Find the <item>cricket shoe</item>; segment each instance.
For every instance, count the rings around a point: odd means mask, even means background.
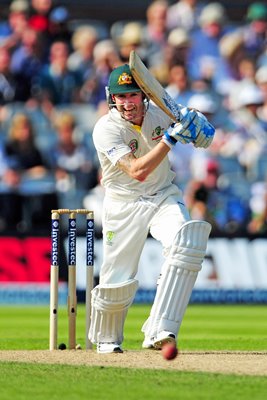
[[[156,350],[161,350],[162,348],[165,344],[170,343],[176,346],[177,345],[176,340],[176,335],[171,332],[167,331],[163,331],[159,333],[154,339],[153,345]]]
[[[154,349],[154,340],[150,338],[145,338],[142,344],[142,348],[145,349]]]
[[[123,351],[120,345],[116,343],[98,343],[97,346],[97,353],[101,354],[116,353],[123,353]]]

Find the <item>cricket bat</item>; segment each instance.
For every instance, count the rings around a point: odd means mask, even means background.
[[[149,99],[150,99],[162,110],[175,122],[179,122],[182,118],[180,111],[184,106],[177,104],[162,86],[158,81],[150,72],[146,67],[138,55],[135,51],[131,51],[129,61],[129,66],[133,76],[135,80],[139,86]]]

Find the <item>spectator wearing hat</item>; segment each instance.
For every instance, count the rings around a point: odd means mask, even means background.
[[[216,90],[231,101],[231,107],[235,108],[236,97],[239,93],[241,88],[249,83],[255,83],[256,60],[249,55],[246,49],[244,39],[242,32],[239,29],[225,34],[221,39],[219,43],[219,49],[221,57],[221,61],[218,65],[215,74],[215,79],[217,77]]]
[[[138,22],[130,22],[125,25],[121,34],[115,38],[115,44],[117,45],[119,56],[122,62],[128,62],[129,60],[130,52],[133,50],[137,51],[140,56],[145,64],[147,63],[146,58],[145,52],[143,48],[143,26]]]
[[[168,90],[171,90],[173,92],[173,96],[176,97],[177,93],[173,79],[174,77],[171,71],[176,65],[183,66],[183,64],[186,69],[188,66],[188,54],[190,46],[190,38],[187,32],[182,28],[176,28],[171,30],[168,36],[166,46],[164,47],[163,54],[164,55],[160,62],[156,65],[150,67],[150,70],[156,78],[160,81],[163,86],[167,86],[172,85],[172,88],[168,87]]]
[[[74,32],[72,36],[71,42],[73,51],[70,54],[68,61],[68,66],[70,70],[78,72],[82,77],[83,81],[85,81],[93,76],[94,72],[94,68],[93,63],[94,63],[93,56],[94,49],[96,44],[98,40],[98,34],[95,28],[91,26],[84,25],[77,28]]]
[[[246,17],[246,23],[242,29],[246,51],[252,57],[257,59],[261,54],[263,52],[266,45],[267,18],[267,6],[266,2],[254,2],[248,6]]]
[[[84,83],[81,90],[81,96],[83,101],[99,109],[103,107],[105,113],[107,110],[106,93],[106,89],[108,82],[109,76],[112,70],[116,67],[122,63],[118,53],[117,48],[113,40],[107,39],[100,40],[95,46],[93,53],[93,70],[91,76],[88,76],[87,80]]]
[[[168,62],[173,64],[177,62],[184,63],[186,66],[188,63],[188,54],[191,44],[190,36],[185,29],[181,28],[175,28],[170,31],[168,35],[167,44],[165,51],[165,58],[170,61]]]
[[[263,96],[258,86],[254,83],[243,87],[239,94],[238,103],[238,107],[229,113],[229,117],[232,123],[232,127],[227,136],[227,140],[221,148],[220,150],[222,155],[230,157],[237,157],[240,164],[249,175],[252,172],[256,165],[260,156],[265,153],[266,155],[267,145],[267,138],[266,131],[263,127],[258,115],[258,110],[263,104]]]
[[[247,55],[245,48],[243,36],[240,31],[236,31],[225,34],[220,40],[219,43],[219,51],[221,56],[224,61],[225,66],[230,79],[237,80],[240,78],[238,69],[239,61]]]
[[[218,126],[219,125],[217,116],[218,116],[221,111],[222,107],[223,107],[221,103],[220,98],[216,93],[212,93],[207,91],[208,92],[198,92],[192,95],[188,101],[188,107],[193,108],[198,110],[206,116],[212,122],[214,126]]]
[[[198,79],[204,79],[212,82],[218,66],[222,61],[219,48],[219,42],[229,29],[227,22],[226,10],[223,5],[217,2],[210,3],[203,8],[199,16],[199,28],[191,34],[191,44],[188,59],[189,57],[189,68],[190,76],[193,80]]]
[[[224,82],[224,104],[228,110],[233,110],[239,107],[239,95],[242,90],[249,85],[255,84],[256,64],[255,60],[248,56],[243,56],[237,62],[235,67],[236,71],[235,80],[232,75],[227,82]]]

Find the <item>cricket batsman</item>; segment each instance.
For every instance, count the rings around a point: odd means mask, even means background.
[[[92,290],[92,308],[91,323],[88,336],[91,342],[97,344],[97,353],[122,353],[123,331],[127,312],[134,299],[139,284],[135,277],[137,273],[139,260],[148,234],[161,243],[165,259],[157,285],[157,290],[150,314],[142,329],[144,335],[143,348],[160,349],[167,342],[177,343],[179,329],[197,277],[202,265],[211,228],[210,224],[204,221],[191,220],[180,190],[173,182],[175,174],[171,169],[168,157],[169,150],[179,141],[185,144],[191,142],[197,147],[209,147],[214,135],[214,128],[202,114],[195,110],[184,107],[181,112],[182,117],[180,122],[175,124],[162,110],[150,103],[134,79],[127,63],[114,69],[109,76],[108,91],[109,112],[100,118],[94,127],[93,138],[102,170],[102,184],[106,190],[103,209],[103,263],[101,267],[99,284]]]

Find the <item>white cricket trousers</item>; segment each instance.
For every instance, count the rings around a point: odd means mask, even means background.
[[[139,260],[148,235],[148,233],[162,244],[163,248],[163,255],[167,256],[178,230],[183,224],[191,219],[178,188],[174,192],[173,186],[169,192],[163,191],[158,194],[151,196],[144,196],[140,197],[136,200],[123,201],[116,199],[106,197],[104,201],[103,218],[103,263],[100,270],[100,284],[111,284],[124,282],[130,279],[134,279],[137,273]]]

